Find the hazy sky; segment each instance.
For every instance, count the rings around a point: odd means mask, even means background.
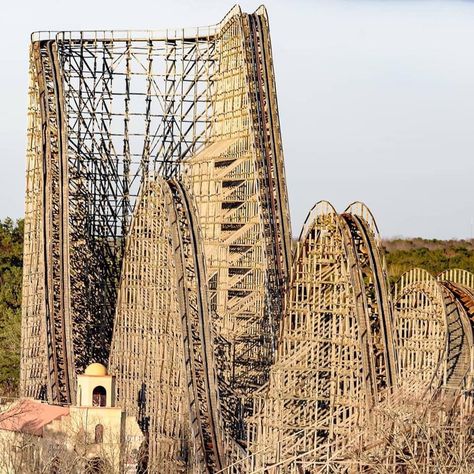
[[[269,12],[293,227],[293,233],[297,235],[310,207],[318,200],[328,199],[341,211],[353,200],[364,200],[373,211],[384,236],[419,236],[437,238],[474,237],[474,2],[462,1],[371,0],[291,1],[270,0],[265,3]],[[14,0],[3,3],[0,24],[1,103],[0,126],[0,215],[17,217],[23,215],[28,45],[30,32],[34,30],[129,28],[140,29],[206,25],[218,22],[232,6],[231,2],[204,0],[195,1],[163,0],[80,0],[76,2],[53,0]],[[241,1],[244,11],[252,11],[258,7],[258,2]]]

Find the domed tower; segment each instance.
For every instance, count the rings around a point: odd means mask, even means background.
[[[88,366],[83,374],[77,376],[77,405],[85,407],[115,407],[115,377],[108,374],[106,367],[99,363],[93,363]]]

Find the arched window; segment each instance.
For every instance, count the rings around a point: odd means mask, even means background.
[[[103,443],[104,428],[102,424],[99,424],[95,426],[95,442],[96,444],[100,444]]]
[[[102,386],[98,386],[96,387],[95,387],[92,394],[92,398],[93,406],[105,407],[106,405],[106,389]]]

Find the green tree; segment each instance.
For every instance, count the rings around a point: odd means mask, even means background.
[[[21,299],[23,250],[23,238],[24,224],[23,220],[13,221],[9,217],[0,222],[0,395],[16,395],[18,387],[19,375],[20,345]]]
[[[417,239],[402,239],[386,240],[384,244],[389,275],[392,283],[396,282],[403,273],[415,267],[423,268],[435,275],[447,269],[456,268],[467,270],[474,273],[474,240],[452,240],[442,241],[434,239]]]

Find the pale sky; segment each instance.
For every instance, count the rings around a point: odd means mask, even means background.
[[[270,0],[265,3],[269,12],[293,231],[297,235],[309,209],[320,199],[330,200],[341,212],[353,200],[362,200],[373,210],[383,237],[418,236],[430,238],[474,238],[474,1],[386,0]],[[153,29],[216,24],[232,6],[232,2],[205,0],[132,0],[78,0],[17,0],[3,3],[0,21],[0,101],[3,110],[0,117],[0,217],[23,215],[27,90],[27,66],[29,35],[32,30],[125,29]],[[259,2],[240,1],[244,11],[255,11]]]

